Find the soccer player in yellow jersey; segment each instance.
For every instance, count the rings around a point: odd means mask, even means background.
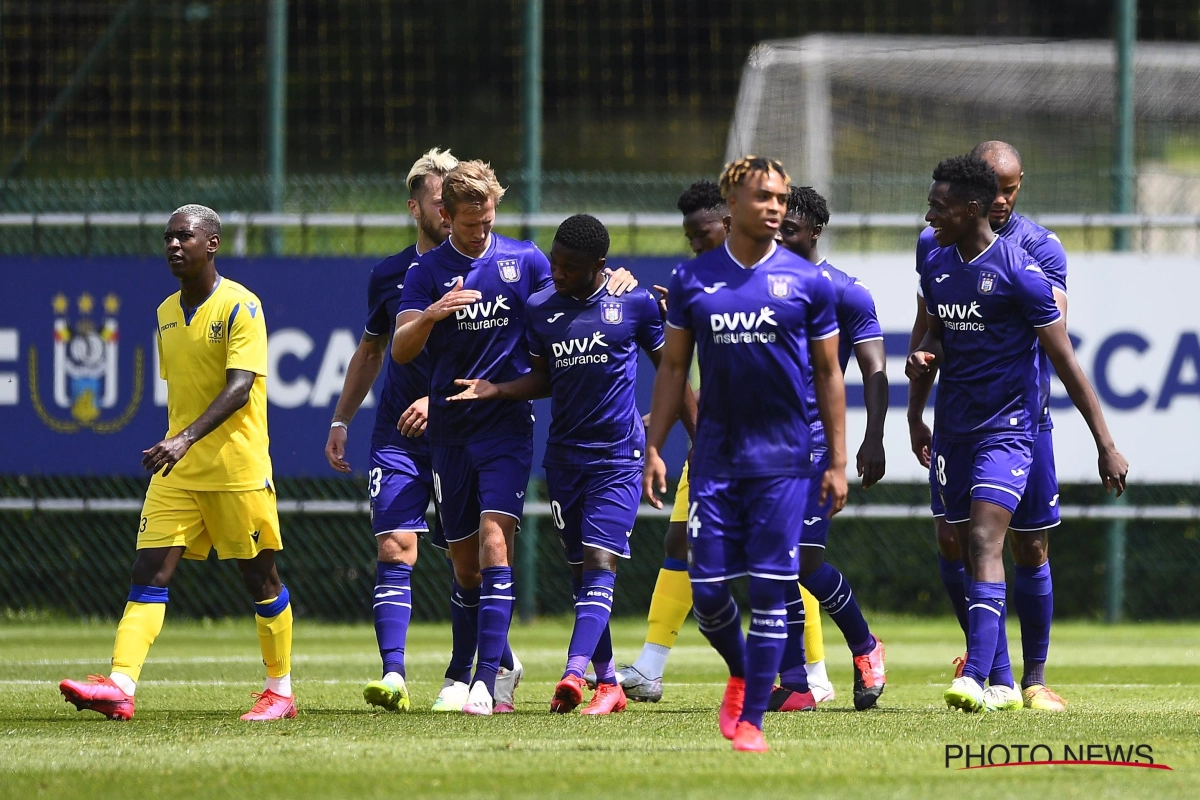
[[[62,680],[60,692],[80,710],[92,709],[111,719],[130,719],[134,712],[134,694],[144,661],[163,624],[170,580],[181,558],[204,560],[214,546],[220,559],[235,559],[253,600],[259,640],[267,675],[265,688],[243,720],[252,721],[295,717],[296,712],[290,679],[292,608],[275,566],[275,551],[282,549],[268,446],[266,411],[267,334],[261,303],[247,288],[217,274],[215,257],[221,241],[221,218],[207,206],[185,205],[172,214],[163,237],[168,266],[181,288],[160,305],[157,312],[161,376],[168,382],[168,436],[143,453],[143,466],[153,474],[138,525],[137,551],[126,608],[118,627],[110,676],[90,676],[87,682]]]
[[[618,678],[629,700],[656,702],[662,698],[662,679],[668,659],[680,629],[692,607],[692,591],[687,572],[687,529],[689,502],[688,468],[685,462],[664,542],[665,557],[654,587],[648,617],[648,628],[643,649],[633,664],[618,666]],[[702,180],[694,183],[680,195],[677,205],[683,216],[683,229],[690,248],[696,256],[723,246],[726,241],[728,208],[716,182]],[[806,590],[801,590],[806,613],[804,644],[808,660],[806,665],[810,687],[817,702],[832,700],[835,692],[825,670],[820,608],[815,598]],[[698,369],[691,379],[698,389]],[[656,290],[666,296],[666,289],[656,285]]]

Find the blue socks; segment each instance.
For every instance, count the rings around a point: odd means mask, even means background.
[[[745,656],[746,646],[742,631],[739,609],[725,584],[693,583],[693,614],[701,632],[726,662],[731,677],[745,678]]]
[[[1002,612],[1000,619],[995,654],[989,676],[989,683],[993,686],[1013,686],[1014,682],[1008,646],[1007,631],[1007,623],[1008,605],[1006,601],[1001,608]]]
[[[840,572],[827,562],[823,562],[821,566],[806,578],[801,578],[801,584],[816,597],[823,609],[828,612],[843,634],[853,655],[860,656],[871,652],[875,645],[875,641],[856,601],[850,586]]]
[[[969,622],[968,655],[963,671],[963,675],[974,679],[982,686],[992,670],[992,665],[997,652],[998,638],[1006,635],[1000,624],[1004,615],[1006,588],[1005,582],[990,582],[974,581],[970,584],[968,612]]]
[[[804,627],[806,620],[806,614],[798,582],[787,581],[784,588],[787,631],[787,638],[780,665],[780,686],[802,693],[809,691],[807,672],[805,668],[806,656],[804,645]]]
[[[752,577],[749,580],[751,615],[749,634],[746,640],[745,695],[741,720],[750,722],[761,730],[763,721],[785,646],[789,637],[787,630],[787,611],[785,607],[786,585],[796,582]]]
[[[454,580],[452,584],[451,607],[452,651],[450,663],[445,673],[447,679],[465,683],[469,682],[477,647],[477,622],[479,606],[480,588],[464,589]]]
[[[568,659],[564,676],[572,674],[582,678],[589,661],[597,661],[597,679],[615,683],[613,674],[603,675],[600,665],[605,661],[612,662],[611,638],[608,639],[608,659],[595,656],[601,639],[607,631],[612,608],[616,574],[607,570],[598,569],[583,571],[582,582],[575,604],[575,623],[568,651]]]
[[[481,680],[494,698],[496,676],[506,649],[515,598],[512,569],[506,567],[487,567],[481,570],[482,578],[478,617],[478,660],[472,684]]]
[[[939,571],[941,579],[963,632],[966,634],[968,630],[968,621],[966,592],[964,580],[965,574],[962,559],[952,561],[948,560],[939,554]]]
[[[394,671],[405,677],[405,664],[404,660],[406,639],[412,613],[410,581],[412,569],[410,565],[377,562],[377,574],[373,605],[374,622],[378,645],[383,665],[383,675]]]
[[[1053,610],[1053,588],[1050,567],[1048,562],[1038,567],[1015,567],[1014,601],[1021,628],[1023,667],[1022,688],[1044,684],[1044,669],[1047,658]]]

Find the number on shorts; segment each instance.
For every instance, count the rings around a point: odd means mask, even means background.
[[[561,506],[558,501],[551,501],[550,505],[552,518],[553,522],[557,529],[561,531],[565,529],[565,520],[564,520]]]
[[[148,522],[147,517],[143,516],[140,520],[139,532],[145,532],[147,527]]]
[[[947,482],[947,478],[945,470],[945,460],[943,455],[936,455],[935,470],[936,476],[941,486],[946,486]]]
[[[442,491],[440,477],[436,471],[433,475],[433,484],[435,500],[440,505],[443,501]]]
[[[368,474],[369,480],[369,496],[373,499],[377,497],[381,490],[382,469],[377,467],[370,470]]]
[[[687,526],[689,532],[692,538],[697,538],[702,525],[698,515],[698,502],[692,502],[689,508]]]

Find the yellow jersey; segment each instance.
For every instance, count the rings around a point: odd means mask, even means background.
[[[256,373],[248,402],[211,433],[195,442],[167,477],[157,472],[151,482],[192,491],[239,491],[265,488],[272,479],[267,423],[267,332],[261,303],[251,291],[229,278],[220,277],[213,291],[196,309],[184,310],[179,291],[167,298],[157,309],[160,372],[168,387],[168,437],[175,436],[194,421],[205,411],[226,384],[226,369],[238,369]]]

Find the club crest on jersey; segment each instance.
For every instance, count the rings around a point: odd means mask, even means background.
[[[119,416],[107,415],[108,411],[117,409],[121,391],[118,380],[120,339],[117,315],[120,308],[120,298],[109,292],[100,302],[89,292],[83,291],[74,304],[60,291],[52,298],[53,320],[53,350],[52,405],[43,402],[38,369],[38,347],[29,347],[28,363],[30,400],[39,419],[56,433],[75,433],[85,429],[102,434],[112,433],[125,427],[137,412],[142,397],[144,378],[144,352],[141,346],[133,347],[132,392]],[[60,418],[53,413],[55,407],[68,411],[69,418]],[[72,318],[72,304],[79,313]]]
[[[987,272],[985,271],[980,273],[977,287],[980,294],[989,295],[994,292],[998,278],[998,274],[993,272]]]
[[[767,275],[769,291],[770,295],[775,298],[787,298],[790,292],[790,276],[784,275]]]
[[[517,282],[520,278],[520,273],[519,262],[515,259],[500,259],[497,263],[501,279],[506,282],[511,283]]]
[[[209,343],[218,343],[222,341],[223,335],[223,320],[218,320],[211,322],[208,339]]]
[[[610,324],[620,324],[623,319],[623,304],[619,301],[604,301],[601,305],[601,315],[603,322]]]

